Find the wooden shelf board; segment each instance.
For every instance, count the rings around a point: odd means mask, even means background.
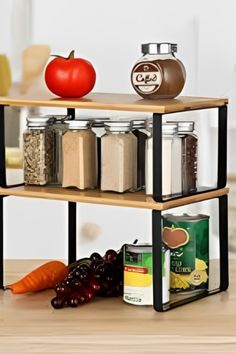
[[[54,187],[20,186],[21,187],[7,188],[0,188],[0,195],[34,198],[39,198],[53,200],[69,201],[71,202],[90,203],[104,205],[118,206],[140,208],[156,210],[164,210],[179,206],[214,198],[227,194],[229,191],[228,187],[221,189],[172,200],[167,201],[163,203],[158,203],[154,201],[152,197],[144,194],[144,192],[128,193],[121,194],[108,192],[102,192],[95,190],[80,191],[75,189],[70,189]]]
[[[46,92],[30,92],[24,95],[20,94],[17,84],[12,89],[10,95],[7,97],[0,97],[0,105],[21,106],[37,106],[73,108],[105,110],[131,111],[142,112],[168,113],[191,110],[219,107],[228,103],[228,98],[212,98],[192,97],[180,96],[175,99],[167,99],[153,100],[143,99],[139,96],[135,94],[103,93],[92,93],[80,99],[63,99]]]

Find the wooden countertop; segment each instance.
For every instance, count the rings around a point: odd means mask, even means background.
[[[212,296],[165,313],[157,313],[150,307],[137,307],[123,303],[121,299],[97,299],[88,304],[76,309],[53,310],[50,304],[50,300],[53,295],[53,291],[47,291],[35,294],[21,295],[13,295],[9,292],[0,291],[0,353],[7,354],[31,354],[35,353],[66,354],[72,353],[83,354],[141,353],[145,354],[154,353],[172,354],[207,353],[236,353],[236,261],[231,261],[231,283],[229,291]],[[29,271],[39,264],[39,261],[6,261],[6,282],[14,281],[21,275]]]

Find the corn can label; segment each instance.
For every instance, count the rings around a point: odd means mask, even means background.
[[[141,245],[126,245],[124,255],[124,301],[131,304],[140,305],[153,305],[153,288],[152,265],[152,245],[145,246]],[[170,251],[163,247],[162,250],[162,272],[163,280],[162,284],[163,290],[163,302],[165,303],[169,301],[169,283]]]
[[[168,214],[163,217],[163,234],[162,232],[163,243],[170,248],[171,253],[170,260],[170,269],[171,273],[170,278],[170,290],[173,292],[188,291],[206,289],[208,288],[209,264],[209,216],[205,215],[199,215],[195,216],[183,215],[179,216]]]

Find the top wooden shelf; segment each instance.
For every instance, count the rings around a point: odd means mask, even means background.
[[[21,95],[17,87],[13,87],[11,94],[7,97],[0,97],[0,105],[19,106],[57,107],[86,109],[109,110],[144,112],[160,113],[161,114],[208,108],[213,108],[222,106],[228,103],[228,99],[224,98],[211,98],[179,96],[177,99],[168,99],[154,100],[142,99],[138,95],[134,94],[96,93],[92,93],[80,99],[67,99],[59,98],[49,93],[36,92],[32,92],[26,95]]]

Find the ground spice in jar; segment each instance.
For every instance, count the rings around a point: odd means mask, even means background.
[[[106,135],[101,138],[101,190],[106,191],[113,191],[121,193],[127,191],[132,190],[137,188],[137,138],[132,134],[130,121],[112,121],[105,123]]]
[[[178,127],[178,134],[182,141],[182,193],[187,194],[196,191],[197,187],[197,158],[198,138],[194,131],[194,121],[177,121]],[[168,123],[174,123],[173,121]]]
[[[97,170],[96,147],[96,138],[95,133],[91,131],[91,122],[88,120],[73,120],[67,122],[69,129],[62,137],[63,159],[63,178],[62,187],[76,187],[81,190],[89,188],[95,188],[97,181]]]
[[[24,144],[23,142],[24,160],[24,181],[26,184],[39,185],[45,185],[51,181],[53,177],[53,167],[54,145],[54,137],[53,133],[49,128],[50,118],[46,117],[29,117],[27,120],[27,129],[23,135]]]

